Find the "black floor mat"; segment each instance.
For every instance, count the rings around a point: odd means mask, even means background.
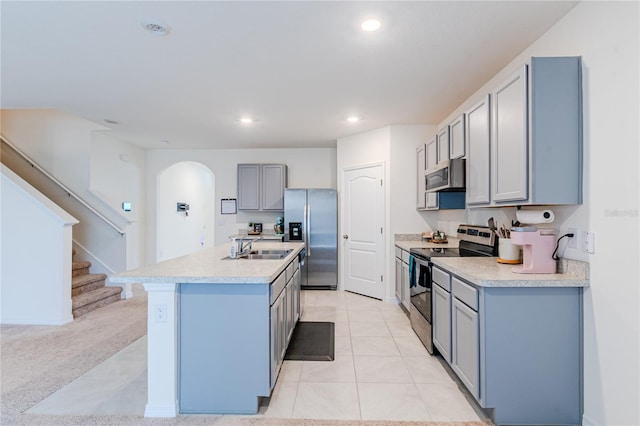
[[[332,322],[305,322],[299,321],[296,326],[290,343],[284,358],[286,360],[317,361],[334,361],[335,324]]]

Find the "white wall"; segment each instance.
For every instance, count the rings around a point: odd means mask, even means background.
[[[71,235],[72,227],[77,221],[37,191],[6,167],[2,166],[0,234],[2,258],[2,266],[0,276],[0,321],[4,324],[36,324],[59,325],[72,321],[71,280],[72,276],[71,245]]]
[[[164,170],[174,164],[184,161],[196,161],[207,167],[215,176],[215,197],[214,204],[215,216],[214,245],[227,244],[229,235],[236,234],[242,229],[246,230],[248,222],[251,220],[263,223],[264,231],[271,230],[277,216],[283,213],[257,213],[239,212],[235,215],[220,215],[220,198],[237,198],[237,163],[283,163],[288,165],[289,187],[296,188],[336,188],[336,150],[332,148],[315,148],[313,149],[249,149],[227,150],[158,150],[148,151],[147,162],[147,221],[147,263],[155,263],[155,249],[157,245],[155,232],[157,219],[155,210],[157,189],[156,178]]]
[[[529,56],[583,56],[584,144],[584,203],[580,206],[551,207],[556,214],[555,227],[564,233],[570,227],[596,232],[596,250],[593,255],[574,249],[567,249],[563,256],[589,262],[591,283],[584,296],[584,425],[640,425],[640,301],[638,260],[639,256],[639,173],[639,56],[640,48],[639,2],[582,2],[524,52],[439,124],[444,125],[488,93],[501,80],[521,65]],[[485,224],[490,215],[505,221],[515,217],[515,209],[473,209],[467,214],[470,223]]]
[[[342,172],[345,168],[376,163],[384,163],[385,197],[385,252],[385,301],[395,301],[394,288],[394,233],[421,233],[428,226],[421,214],[415,210],[416,178],[416,159],[415,150],[418,145],[425,142],[435,131],[435,126],[421,125],[393,125],[387,127],[339,139],[337,143],[338,189],[341,190],[341,180]],[[340,238],[339,251],[339,259],[342,259],[344,243]],[[343,270],[341,261],[339,267],[339,275],[342,286]],[[344,234],[340,228],[339,235]]]
[[[91,137],[90,176],[89,192],[95,197],[91,197],[100,207],[105,206],[110,215],[116,215],[126,221],[127,233],[127,269],[137,268],[143,262],[145,250],[146,196],[146,150],[127,142],[111,136],[108,131],[93,131]],[[132,208],[130,212],[123,211],[122,202],[132,202]]]
[[[144,227],[140,228],[144,214],[137,216],[138,211],[145,212],[144,180],[146,176],[145,151],[126,142],[111,137],[104,126],[59,111],[43,109],[25,110],[5,110],[0,110],[2,123],[2,135],[91,206],[127,232],[124,238],[116,231],[37,172],[20,160],[13,162],[19,166],[19,173],[29,180],[53,201],[67,210],[80,220],[73,233],[74,242],[80,244],[75,260],[88,260],[92,262],[92,272],[113,273],[138,266],[142,263],[144,248]],[[120,203],[125,200],[133,202],[134,212],[127,215],[121,210]],[[122,161],[121,155],[129,161]]]
[[[158,177],[157,182],[156,214],[157,219],[156,234],[157,238],[156,261],[161,261],[189,254],[202,249],[214,246],[214,197],[215,177],[207,167],[197,162],[181,162],[171,166],[163,171]],[[177,202],[183,202],[189,204],[189,210],[185,213],[177,211]]]

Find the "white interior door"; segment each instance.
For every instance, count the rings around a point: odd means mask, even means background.
[[[384,190],[382,177],[383,173],[382,164],[354,169],[344,170],[342,182],[342,232],[343,244],[342,257],[344,268],[344,290],[380,299],[384,297],[383,275],[385,270],[384,251]]]

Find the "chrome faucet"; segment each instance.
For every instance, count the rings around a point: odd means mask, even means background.
[[[237,255],[239,257],[246,255],[251,251],[253,242],[264,239],[261,236],[260,237],[252,238],[240,238],[237,242],[238,246]]]

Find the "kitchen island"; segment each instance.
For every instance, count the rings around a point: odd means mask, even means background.
[[[275,382],[293,328],[301,313],[298,255],[305,245],[301,243],[277,243],[255,242],[252,249],[267,250],[291,250],[283,259],[228,259],[229,248],[228,244],[112,276],[110,280],[116,283],[143,283],[148,296],[148,401],[145,410],[145,417],[174,417],[179,413],[257,413],[260,397],[269,396]]]
[[[583,322],[582,289],[588,285],[588,263],[564,259],[558,262],[560,274],[525,274],[512,272],[513,265],[498,264],[495,257],[434,257],[432,277],[433,341],[440,354],[495,424],[536,424],[543,425],[580,424],[582,416],[583,339],[582,334]]]

